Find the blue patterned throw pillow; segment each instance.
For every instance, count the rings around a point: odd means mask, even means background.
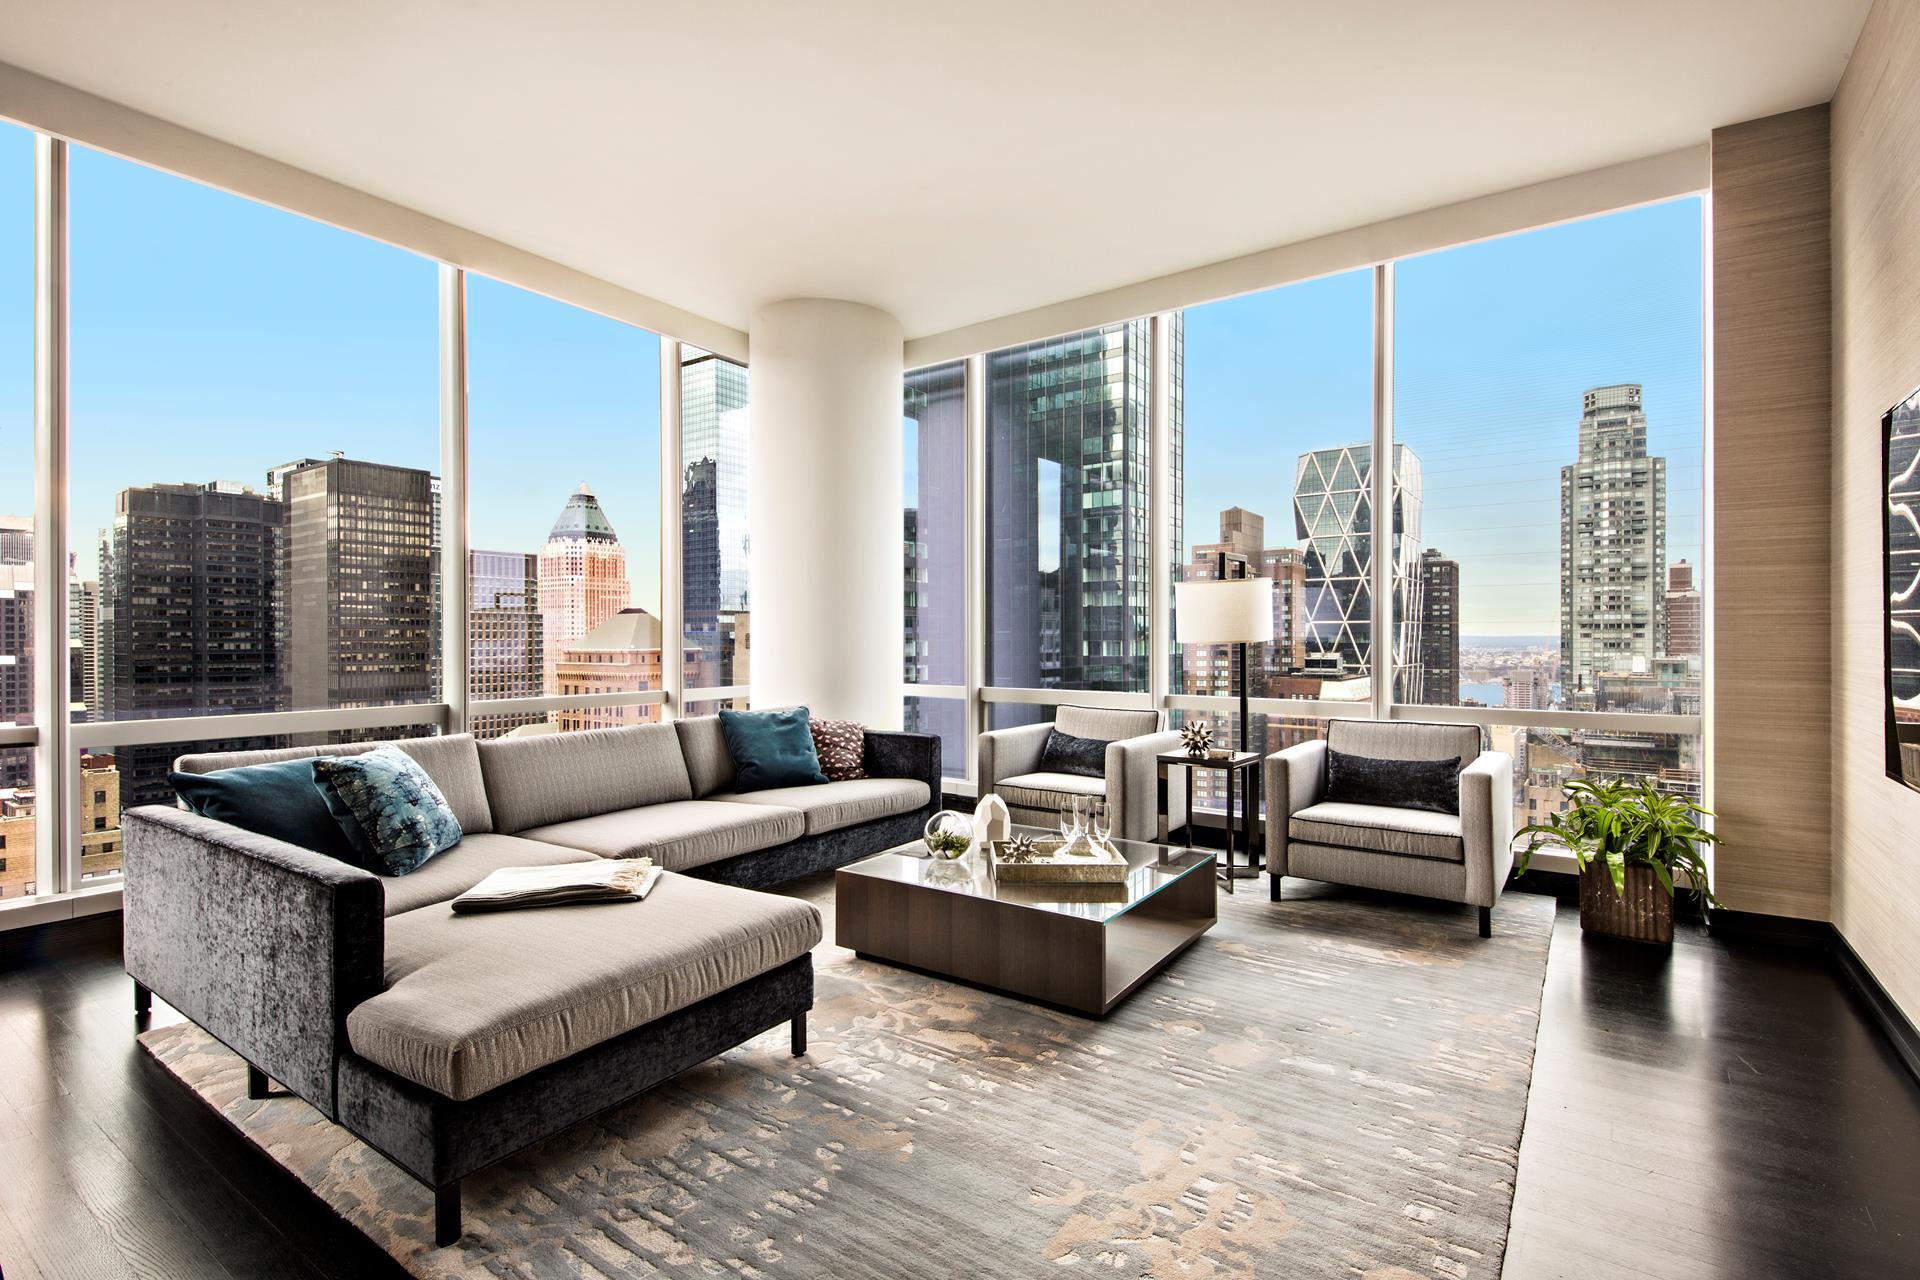
[[[462,838],[462,830],[437,785],[409,755],[394,747],[382,746],[361,755],[317,758],[313,763],[314,780],[329,810],[368,869],[392,876],[405,875],[455,844]]]

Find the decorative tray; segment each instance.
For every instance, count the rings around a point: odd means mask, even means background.
[[[1089,845],[1088,855],[1062,855],[1064,843],[1061,839],[1034,840],[1036,854],[1030,862],[1009,860],[1008,848],[1012,841],[991,841],[989,847],[990,864],[996,878],[1005,883],[1050,883],[1117,884],[1125,881],[1130,869],[1126,859],[1110,846]]]

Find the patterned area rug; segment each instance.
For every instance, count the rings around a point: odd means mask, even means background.
[[[190,1024],[157,1029],[141,1037],[152,1055],[418,1277],[899,1277],[1034,1274],[1063,1263],[1121,1277],[1343,1276],[1378,1280],[1471,1280],[1500,1274],[1554,907],[1548,898],[1508,893],[1495,913],[1495,937],[1480,941],[1470,909],[1337,890],[1272,905],[1261,882],[1221,900],[1218,926],[1102,1022],[858,959],[832,946],[831,881],[821,876],[794,889],[828,914],[807,1057],[791,1059],[784,1027],[466,1182],[464,1239],[448,1249],[433,1248],[430,1193],[295,1098],[247,1101],[243,1063]]]

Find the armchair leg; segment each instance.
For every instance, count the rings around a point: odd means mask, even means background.
[[[137,1017],[143,1017],[151,1014],[152,1000],[152,994],[150,989],[137,981],[133,983],[134,1005],[134,1011]]]
[[[807,1013],[803,1011],[791,1019],[791,1052],[794,1057],[803,1056],[807,1050]]]
[[[1491,908],[1483,906],[1477,908],[1479,937],[1484,938],[1491,938]]]
[[[463,1232],[462,1221],[461,1184],[457,1179],[447,1185],[435,1188],[435,1243],[437,1247],[445,1247],[457,1243]]]
[[[1282,899],[1282,886],[1283,876],[1272,873],[1269,877],[1270,885],[1270,901],[1279,903]]]

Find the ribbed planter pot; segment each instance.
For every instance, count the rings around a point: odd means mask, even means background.
[[[1617,893],[1605,864],[1596,858],[1580,874],[1580,921],[1584,931],[1661,945],[1672,945],[1674,914],[1672,897],[1664,891],[1649,866],[1632,864],[1625,869],[1624,892]]]

